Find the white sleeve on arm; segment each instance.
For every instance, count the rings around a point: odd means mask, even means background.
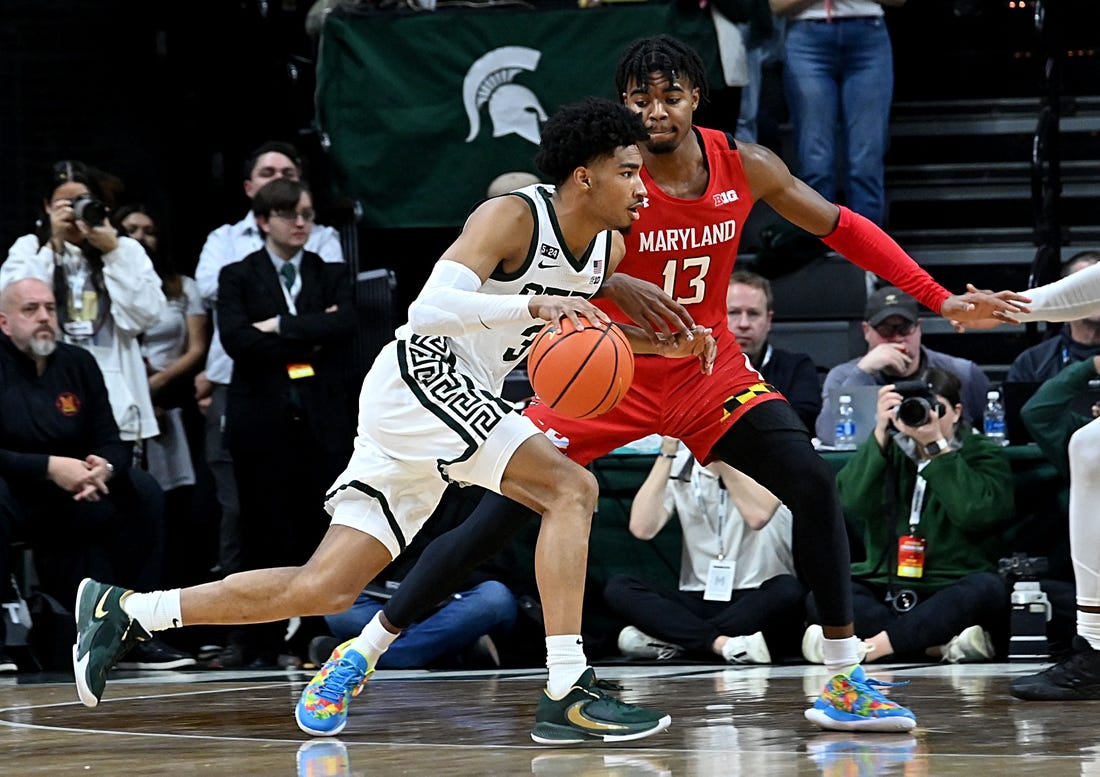
[[[1087,317],[1100,313],[1100,263],[1090,266],[1052,283],[1023,292],[1023,295],[1033,300],[1027,306],[1031,308],[1031,313],[1011,316],[1023,322],[1036,321],[1065,322]]]
[[[460,263],[448,260],[439,260],[416,300],[409,306],[408,323],[414,333],[424,335],[459,336],[470,332],[491,329],[508,323],[535,321],[529,311],[530,297],[523,295],[497,295],[477,292],[482,284],[480,277],[470,268]]]

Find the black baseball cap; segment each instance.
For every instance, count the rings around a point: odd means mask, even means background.
[[[913,323],[917,322],[919,317],[918,304],[914,298],[897,287],[890,286],[875,291],[868,299],[864,319],[870,326],[876,326],[886,319],[892,316],[899,316]]]

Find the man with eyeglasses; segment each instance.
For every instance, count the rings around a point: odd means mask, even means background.
[[[222,511],[218,563],[222,576],[239,569],[240,553],[237,527],[239,507],[231,457],[224,441],[226,404],[233,363],[222,345],[219,324],[215,316],[213,334],[204,370],[195,378],[196,398],[206,418],[205,441],[205,458],[213,476],[217,498]],[[208,308],[212,311],[217,305],[219,272],[225,267],[264,247],[264,237],[250,209],[239,222],[223,225],[210,232],[201,251],[195,274],[196,284]],[[302,174],[302,163],[297,149],[292,144],[269,140],[253,150],[245,161],[243,171],[243,192],[250,201],[265,184],[280,178],[298,180]],[[338,232],[334,228],[314,224],[304,248],[317,254],[326,262],[343,263],[344,259]],[[226,667],[240,665],[239,650],[227,650],[217,660]]]
[[[303,182],[281,176],[261,187],[253,198],[253,216],[264,241],[263,248],[222,269],[219,275],[217,316],[225,351],[234,360],[225,413],[226,440],[238,489],[241,570],[300,565],[320,541],[329,522],[322,505],[325,493],[344,468],[352,450],[355,428],[345,387],[343,366],[355,327],[352,286],[345,263],[329,263],[307,248],[315,217],[311,193]],[[284,646],[285,621],[234,629],[229,639],[241,662],[270,667],[296,658]]]
[[[977,364],[968,359],[951,356],[922,346],[918,304],[914,298],[896,287],[890,286],[875,291],[868,299],[862,329],[869,348],[864,355],[833,367],[827,374],[822,390],[823,399],[841,387],[886,385],[914,377],[927,367],[937,367],[958,376],[962,384],[962,402],[965,419],[972,425],[980,423],[989,385],[988,378]],[[816,436],[824,440],[831,440],[836,424],[835,411],[826,400],[816,422]]]

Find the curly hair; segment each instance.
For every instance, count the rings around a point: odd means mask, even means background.
[[[630,81],[645,85],[652,73],[659,73],[670,82],[685,78],[705,97],[708,91],[705,67],[696,51],[680,40],[668,35],[663,34],[636,40],[629,44],[621,56],[615,72],[615,82],[618,95],[625,95]]]
[[[542,130],[540,148],[535,158],[535,164],[542,173],[556,185],[563,183],[576,168],[613,155],[617,148],[633,145],[646,139],[648,135],[639,116],[621,104],[601,98],[591,97],[562,107],[547,121]]]

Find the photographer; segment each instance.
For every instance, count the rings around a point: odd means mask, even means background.
[[[37,233],[22,236],[11,246],[7,259],[0,268],[0,287],[24,278],[37,278],[52,286],[58,305],[58,316],[64,341],[91,351],[103,374],[109,399],[122,440],[130,443],[154,436],[159,432],[137,336],[159,319],[166,305],[160,279],[141,244],[127,236],[120,237],[107,219],[108,215],[94,172],[78,161],[61,161],[52,166],[42,200],[43,216]]]
[[[879,392],[876,429],[838,473],[838,490],[847,515],[864,538],[868,559],[853,565],[853,592],[856,634],[865,640],[868,662],[892,655],[924,654],[952,662],[987,660],[995,655],[986,628],[1005,624],[1009,591],[997,571],[1002,532],[1013,513],[1013,481],[1005,450],[972,429],[964,420],[959,377],[946,371],[931,367],[917,380],[884,386]],[[812,660],[815,627],[809,628],[803,642],[804,652]]]

